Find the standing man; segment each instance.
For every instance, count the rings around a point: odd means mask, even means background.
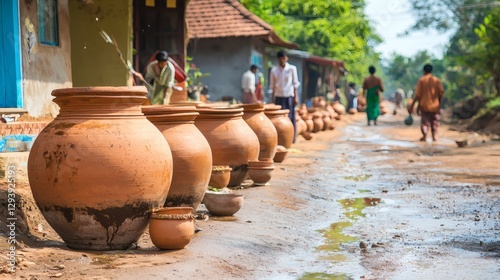
[[[380,114],[380,110],[381,94],[384,90],[383,82],[380,78],[374,75],[377,69],[373,66],[370,66],[369,69],[370,76],[364,79],[362,89],[363,87],[363,94],[366,99],[366,112],[367,116],[368,126],[371,126],[370,121],[374,121],[374,125],[377,125],[377,119]]]
[[[147,66],[146,72],[145,79],[152,87],[147,89],[150,91],[149,97],[152,104],[169,104],[172,93],[172,89],[174,85],[175,69],[173,64],[168,61],[168,53],[165,51],[159,51],[156,55],[156,60],[151,62]]]
[[[423,76],[418,81],[416,88],[415,98],[408,109],[409,113],[413,112],[414,105],[418,101],[418,108],[421,113],[421,131],[423,136],[419,141],[426,141],[428,134],[430,128],[433,141],[437,141],[438,137],[439,117],[441,108],[442,98],[444,94],[444,90],[441,81],[436,77],[431,74],[433,69],[433,68],[430,64],[426,64],[423,69]]]
[[[256,65],[251,65],[249,70],[248,70],[243,74],[242,79],[242,95],[243,103],[246,104],[260,103],[256,96],[256,75],[258,68]]]
[[[270,87],[272,91],[272,100],[276,105],[281,105],[282,109],[289,109],[289,117],[293,124],[294,128],[294,132],[296,131],[295,108],[299,101],[298,96],[298,88],[300,85],[298,78],[297,70],[296,66],[288,64],[288,55],[283,51],[278,51],[277,56],[279,65],[272,67],[270,75]],[[295,142],[295,133],[294,133],[294,138],[293,142]]]

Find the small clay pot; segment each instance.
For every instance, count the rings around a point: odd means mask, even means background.
[[[227,193],[211,192],[207,191],[204,198],[203,202],[205,206],[210,213],[215,216],[231,216],[238,212],[242,206],[244,201],[244,196],[239,194],[231,193]]]
[[[313,118],[314,127],[312,131],[314,133],[316,133],[322,130],[324,125],[324,123],[322,119],[322,115],[320,114],[315,114],[314,113]]]
[[[359,111],[355,108],[350,108],[348,112],[349,112],[349,114],[353,115],[357,113]]]
[[[175,250],[184,248],[191,240],[194,234],[194,217],[191,213],[194,209],[191,207],[165,207],[153,211],[150,218],[149,231],[150,237],[154,245],[160,249],[167,250]]]
[[[274,163],[272,159],[262,159],[264,160],[253,161],[249,161],[248,164],[248,168],[256,168],[273,167],[274,169]]]
[[[276,162],[279,163],[283,162],[288,155],[288,150],[282,151],[277,150],[276,153],[276,154],[273,159],[275,163]]]
[[[219,189],[225,188],[228,185],[231,178],[231,174],[232,168],[228,166],[213,166],[211,176],[209,182],[209,186]]]
[[[271,174],[274,169],[274,164],[273,166],[267,167],[250,167],[249,165],[249,176],[252,181],[254,181],[254,185],[264,185],[270,181],[272,176],[271,175]]]

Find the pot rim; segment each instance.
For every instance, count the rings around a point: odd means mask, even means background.
[[[51,95],[57,97],[82,96],[88,96],[119,97],[123,96],[130,97],[146,97],[148,92],[146,86],[97,86],[95,87],[76,87],[64,88],[56,89],[52,91]]]

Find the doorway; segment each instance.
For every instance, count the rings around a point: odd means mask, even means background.
[[[144,72],[149,60],[154,53],[159,50],[164,50],[168,52],[169,56],[174,59],[181,68],[185,69],[185,44],[184,40],[185,32],[184,20],[185,16],[185,0],[134,0],[134,16],[133,21],[134,45],[134,68],[140,72]]]
[[[19,21],[19,1],[0,1],[0,17],[2,20],[2,24],[0,24],[0,108],[23,108],[22,87],[21,56]]]

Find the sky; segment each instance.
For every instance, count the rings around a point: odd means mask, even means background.
[[[366,5],[365,12],[370,19],[378,34],[382,37],[384,42],[374,49],[382,54],[382,58],[388,58],[391,53],[395,52],[402,55],[409,56],[415,55],[419,50],[427,50],[440,59],[443,55],[444,48],[453,32],[442,34],[432,30],[413,32],[405,36],[397,36],[409,29],[416,21],[411,12],[411,4],[406,0],[366,0]]]

